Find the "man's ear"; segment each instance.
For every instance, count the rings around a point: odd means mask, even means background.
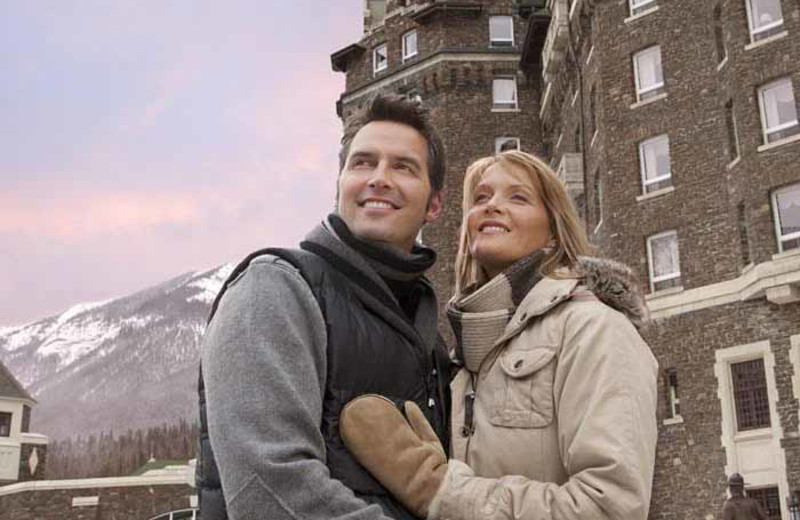
[[[425,223],[429,223],[435,221],[439,216],[441,211],[442,205],[442,200],[441,191],[435,191],[432,195],[428,203],[425,219]]]

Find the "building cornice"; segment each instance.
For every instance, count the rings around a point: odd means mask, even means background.
[[[662,294],[656,293],[646,296],[652,319],[660,319],[722,305],[761,298],[765,298],[774,304],[785,304],[800,301],[798,290],[800,283],[800,250],[793,250],[788,252],[774,255],[770,261],[751,266],[745,269],[741,276],[734,279],[674,293]]]
[[[481,51],[464,51],[443,49],[420,61],[407,65],[388,75],[382,76],[352,91],[344,93],[341,99],[342,103],[348,103],[379,90],[389,85],[408,77],[419,73],[438,64],[446,62],[490,62],[502,61],[519,63],[520,54],[515,50],[510,51],[506,50],[489,52],[485,50]]]
[[[57,490],[97,489],[104,488],[174,485],[190,485],[187,475],[179,474],[177,475],[168,475],[100,478],[57,480],[30,481],[0,486],[0,496],[10,495],[18,493]]]

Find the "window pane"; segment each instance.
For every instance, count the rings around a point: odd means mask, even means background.
[[[776,210],[781,237],[800,232],[800,183],[775,193],[775,200]]]
[[[500,43],[509,43],[513,41],[513,25],[512,18],[508,16],[496,16],[490,18],[490,41],[495,44]]]
[[[499,153],[504,151],[513,150],[520,150],[520,143],[518,138],[512,137],[500,137],[495,139],[495,153]]]
[[[745,492],[747,496],[755,500],[760,504],[762,509],[767,515],[768,520],[781,520],[780,496],[778,487],[768,487],[770,488],[753,489],[749,489]]]
[[[417,31],[413,31],[408,33],[404,37],[404,57],[409,57],[417,54]]]
[[[646,90],[663,83],[663,76],[661,64],[660,48],[657,47],[640,52],[636,56],[639,90]]]
[[[502,78],[493,80],[493,100],[496,105],[509,105],[516,106],[516,83],[514,79],[507,79]]]
[[[780,0],[750,0],[752,19],[751,21],[753,30],[756,31],[761,28],[782,21],[782,14]]]
[[[797,117],[792,86],[791,81],[787,79],[762,90],[763,106],[765,111],[764,115],[768,131],[779,125],[796,121]]]
[[[730,364],[738,431],[742,431],[770,427],[769,403],[766,382],[763,358],[739,363]]]
[[[10,437],[12,413],[0,412],[0,437]]]
[[[662,176],[669,176],[671,173],[671,164],[669,152],[669,141],[667,136],[662,136],[641,143],[644,166],[644,175],[646,182]]]
[[[653,262],[653,269],[654,277],[657,278],[667,275],[680,273],[677,242],[677,235],[673,233],[671,234],[651,239],[651,247]]]
[[[387,49],[385,44],[375,48],[374,53],[374,70],[378,71],[383,69],[387,67]]]

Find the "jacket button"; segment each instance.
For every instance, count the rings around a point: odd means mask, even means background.
[[[469,437],[470,433],[469,428],[466,426],[462,426],[461,431],[462,438],[463,437]]]

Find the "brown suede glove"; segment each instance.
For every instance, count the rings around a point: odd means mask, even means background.
[[[392,401],[380,395],[368,394],[354,399],[345,406],[340,414],[340,434],[345,444],[358,461],[411,512],[423,518],[427,517],[429,506],[441,484],[447,470],[447,457],[437,436],[420,409],[414,402],[408,401],[404,403],[406,418]]]

